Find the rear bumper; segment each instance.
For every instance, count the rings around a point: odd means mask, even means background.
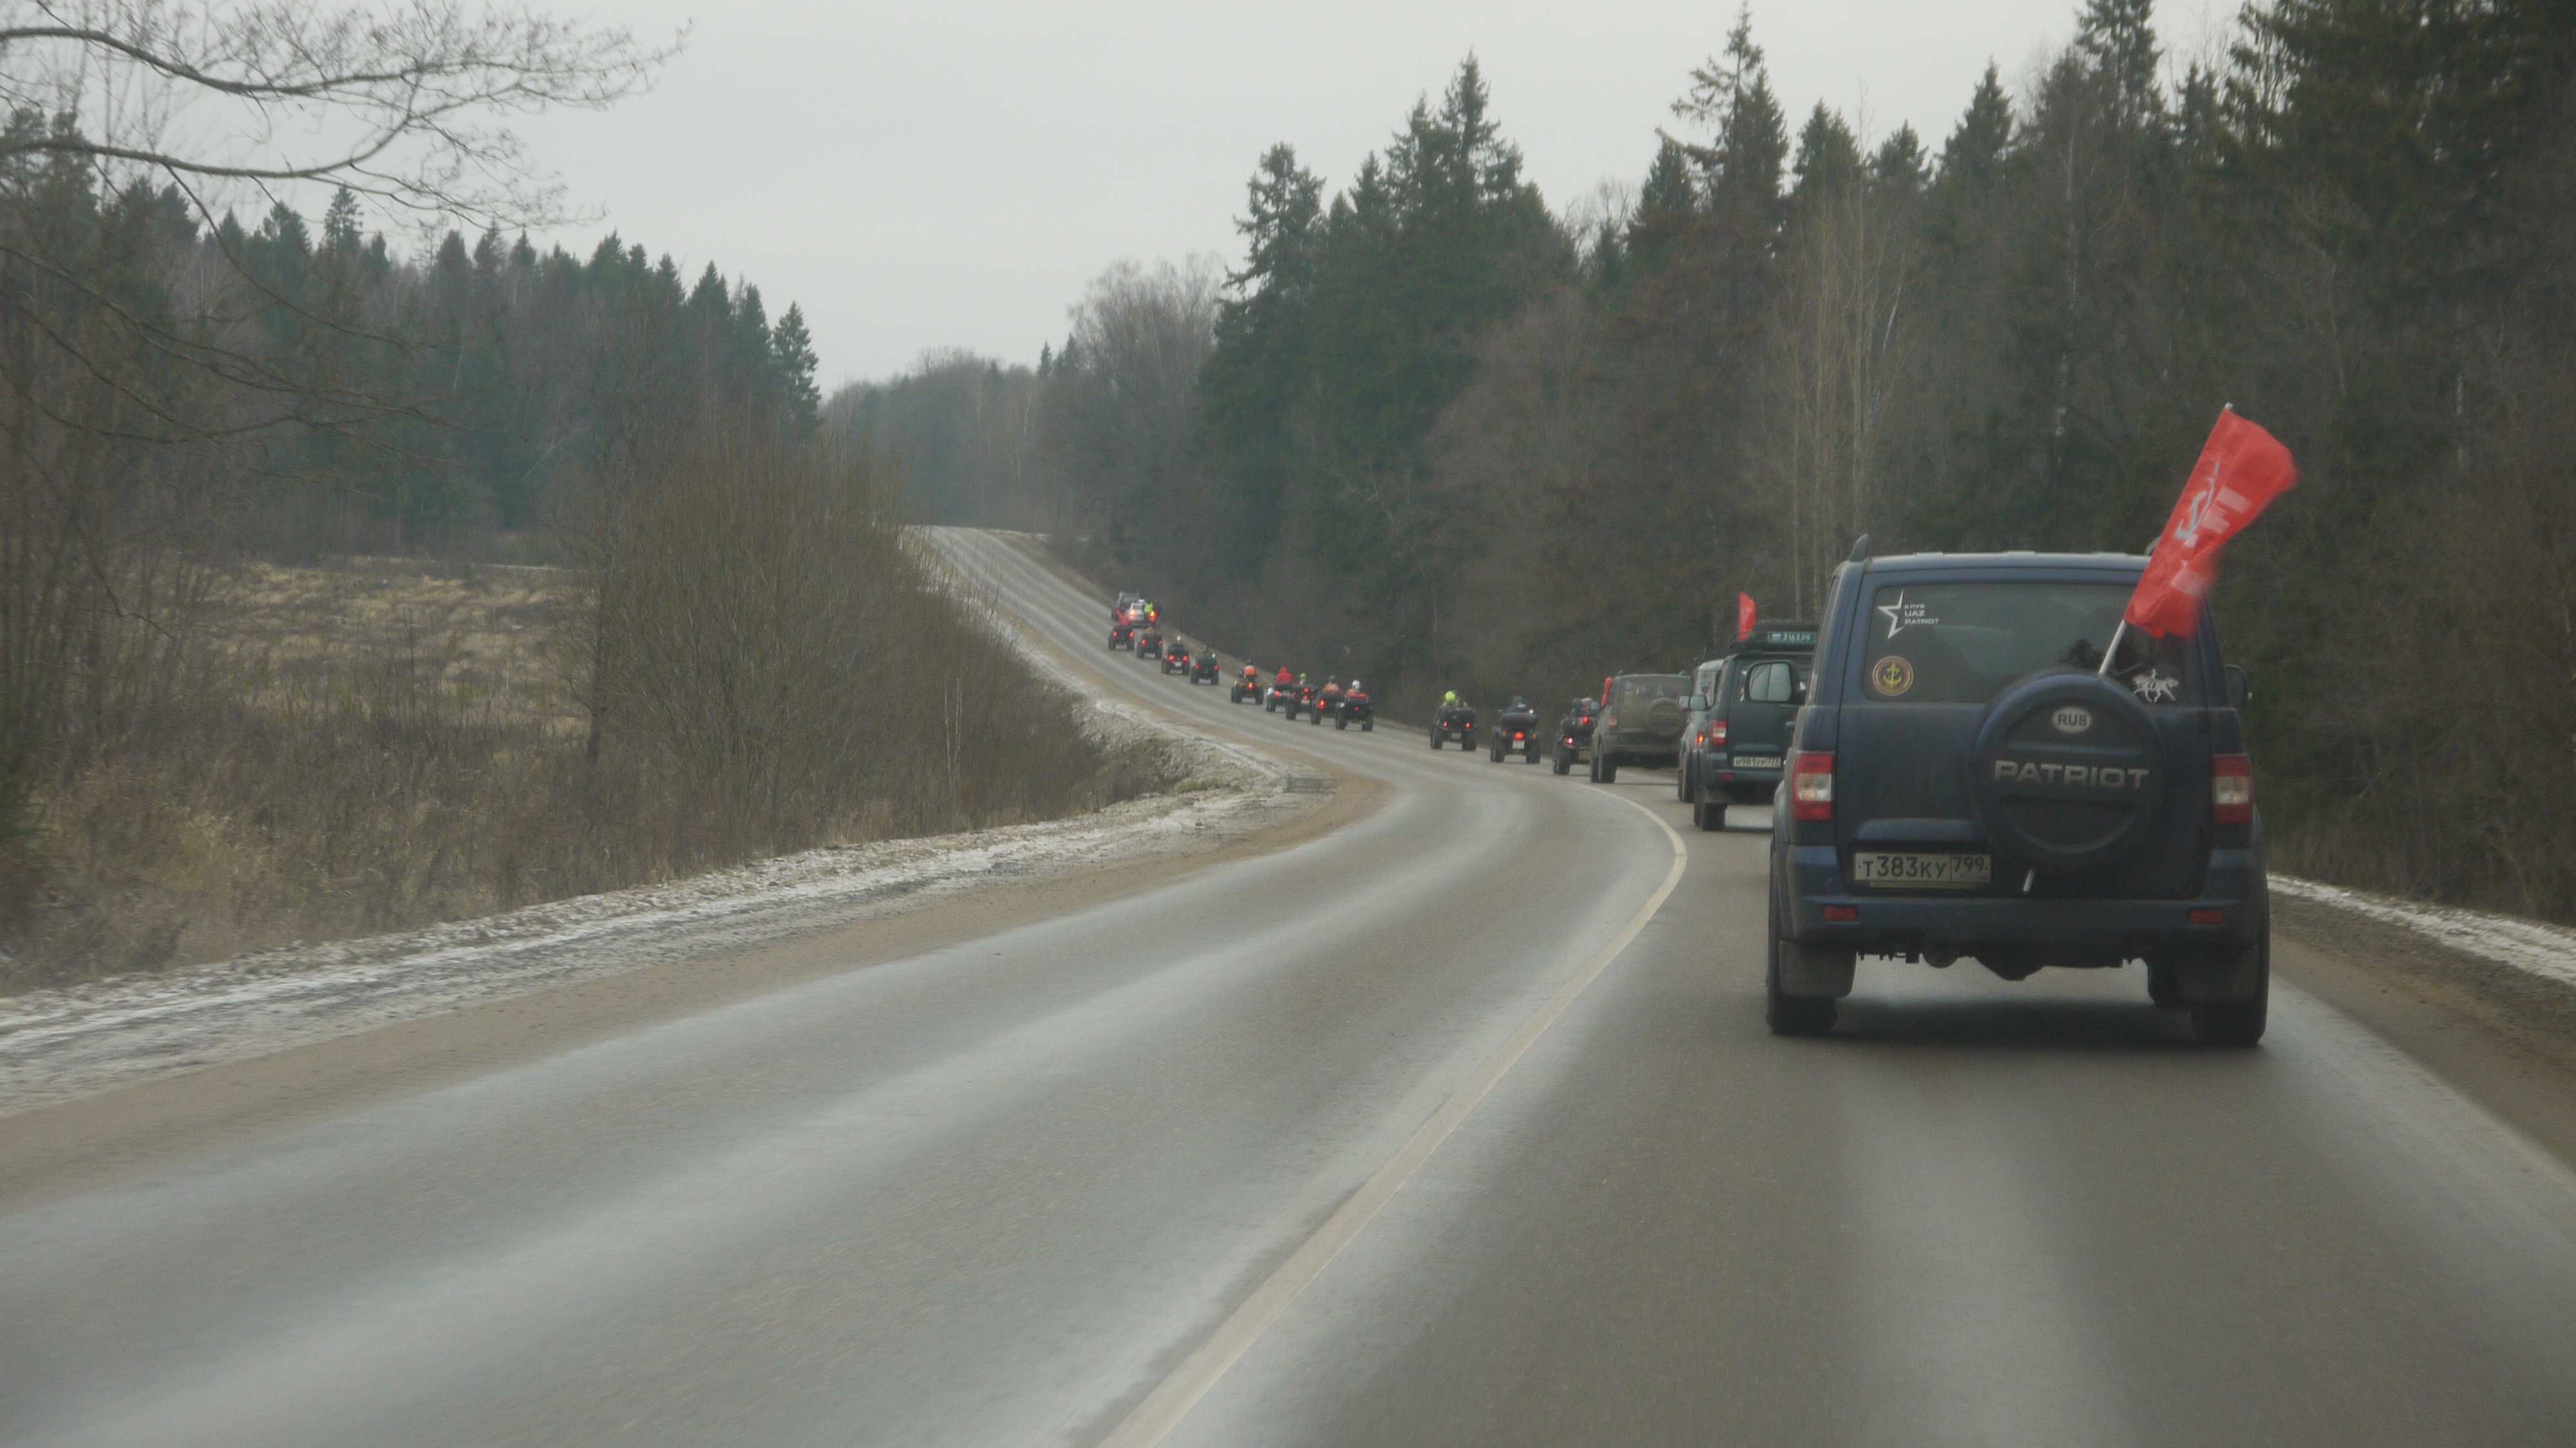
[[[2252,850],[2212,850],[2198,898],[2173,900],[2117,900],[1894,894],[1852,889],[1843,880],[1834,846],[1788,846],[1788,876],[1783,904],[1786,928],[1798,941],[1847,947],[1869,954],[1900,954],[1928,949],[1973,955],[1979,947],[2059,947],[2082,952],[2135,957],[2176,947],[2249,943],[2263,934],[2268,906],[2263,866]],[[1827,909],[1851,918],[1827,921]]]
[[[1596,735],[1596,747],[1623,763],[1631,763],[1656,767],[1670,767],[1679,761],[1682,741],[1676,736],[1656,736],[1623,732],[1605,740]]]
[[[1712,753],[1702,755],[1700,782],[1713,788],[1744,793],[1767,795],[1776,789],[1784,775],[1783,767],[1747,769],[1735,767],[1729,755]]]

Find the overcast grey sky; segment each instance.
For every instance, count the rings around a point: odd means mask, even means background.
[[[901,371],[928,348],[958,346],[1021,362],[1064,333],[1066,308],[1110,261],[1215,251],[1233,263],[1244,184],[1261,150],[1284,139],[1336,188],[1472,50],[1489,80],[1495,116],[1553,207],[1642,172],[1690,69],[1722,45],[1735,4],[1647,0],[1583,4],[1453,0],[1252,5],[1135,0],[1070,4],[975,0],[896,4],[883,0],[631,0],[599,15],[649,35],[691,23],[691,41],[654,91],[603,114],[541,116],[520,127],[539,159],[604,220],[554,238],[584,254],[603,230],[758,283],[773,317],[800,301],[816,338],[824,386]],[[1909,120],[1936,150],[1990,57],[2012,82],[2070,35],[2081,0],[1812,0],[1754,6],[1754,27],[1793,127],[1817,99],[1865,116],[1874,135]],[[2167,0],[2160,25],[2170,50],[2205,44],[2210,0]]]

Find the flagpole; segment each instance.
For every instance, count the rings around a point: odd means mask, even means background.
[[[2108,678],[2118,648],[2124,637],[2128,625],[2124,616],[2115,629],[2097,672],[2097,677]]]

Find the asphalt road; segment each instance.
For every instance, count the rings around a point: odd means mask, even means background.
[[[1760,1025],[1763,820],[1745,808],[1725,835],[1688,832],[1665,773],[1626,771],[1615,788],[1425,747],[1421,735],[1294,726],[1102,650],[1106,610],[1001,541],[965,539],[971,568],[1106,693],[1309,755],[1382,790],[1378,808],[1324,837],[946,947],[800,984],[149,1161],[0,1212],[0,1441],[13,1445],[982,1444],[2565,1444],[2576,1440],[2576,1176],[2350,1020],[2283,986],[2262,1050],[2206,1051],[2146,1002],[2139,972],[2046,972],[2024,984],[1871,962],[1831,1039],[1781,1041]]]

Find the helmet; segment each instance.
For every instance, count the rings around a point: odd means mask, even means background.
[[[1355,678],[1350,682],[1349,689],[1354,692],[1362,691],[1362,685],[1360,680]]]
[[[1457,702],[1458,698],[1456,691],[1452,690],[1445,693],[1443,702],[1447,704],[1453,704]]]

